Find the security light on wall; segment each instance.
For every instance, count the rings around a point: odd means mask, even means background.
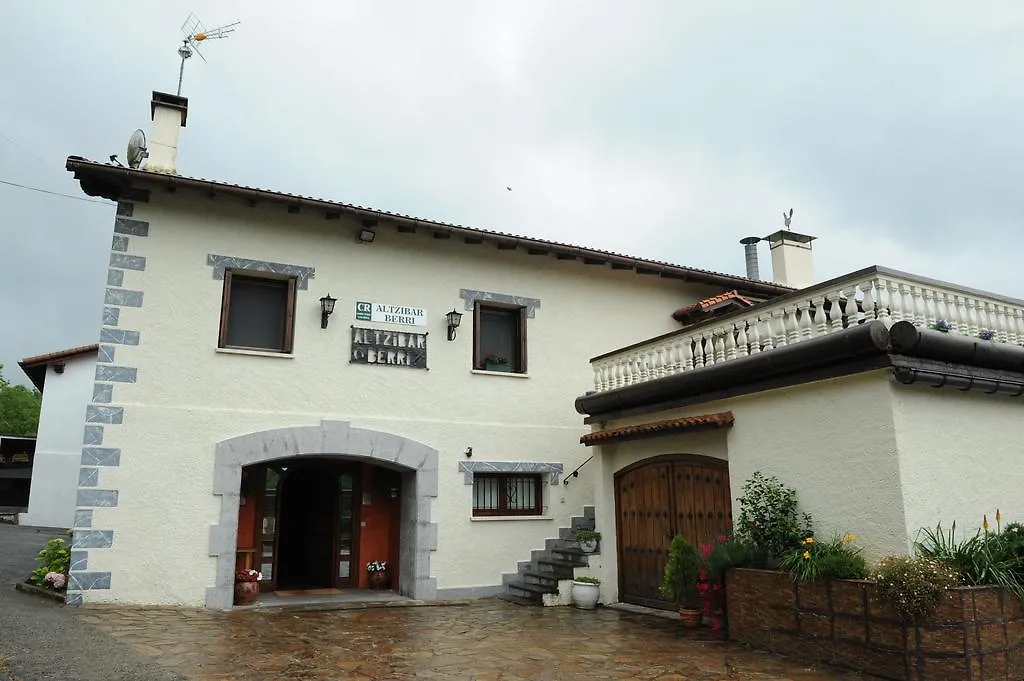
[[[320,299],[321,309],[321,328],[326,329],[328,325],[328,317],[333,313],[336,301],[337,300],[328,294]]]
[[[453,310],[446,314],[446,318],[448,333],[448,340],[451,341],[455,340],[456,336],[456,330],[460,324],[462,314],[453,309]]]
[[[365,243],[372,243],[375,239],[375,228],[377,224],[377,220],[363,220],[361,228],[358,235],[358,241]]]

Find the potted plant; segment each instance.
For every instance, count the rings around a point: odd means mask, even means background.
[[[578,608],[583,609],[595,609],[599,596],[599,591],[600,579],[588,576],[574,578],[572,589],[572,597],[574,605]]]
[[[261,572],[251,568],[247,568],[236,571],[234,592],[235,600],[235,605],[251,605],[256,599],[259,594],[259,582],[262,578]]]
[[[575,531],[574,536],[575,541],[579,544],[580,548],[584,553],[589,554],[593,553],[597,550],[598,544],[602,537],[601,533],[591,529],[580,529]]]
[[[696,628],[702,624],[703,612],[700,606],[697,584],[700,575],[701,563],[698,550],[681,535],[676,535],[670,544],[667,563],[664,570],[660,592],[674,602],[685,627]]]
[[[511,372],[511,367],[509,359],[492,351],[488,351],[484,357],[484,367],[486,371],[507,372]]]
[[[372,561],[367,564],[367,570],[370,586],[374,590],[382,590],[390,588],[390,578],[388,570],[388,565],[386,561]]]

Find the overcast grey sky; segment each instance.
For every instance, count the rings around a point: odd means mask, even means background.
[[[1020,190],[1024,111],[1024,6],[1013,2],[822,2],[558,1],[212,2],[5,0],[0,7],[0,180],[85,197],[62,165],[71,153],[101,160],[123,151],[132,129],[149,129],[150,92],[175,90],[181,24],[191,9],[209,26],[242,20],[232,37],[205,45],[206,64],[195,57],[187,64],[183,94],[190,98],[189,118],[180,143],[179,173],[322,197],[473,226],[581,244],[715,270],[743,273],[742,236],[765,235],[781,226],[781,211],[794,207],[793,229],[818,236],[815,259],[819,281],[874,263],[1024,298],[1018,242],[1024,195]],[[96,341],[114,207],[44,195],[0,184],[0,358],[7,376],[22,383],[17,358]],[[769,275],[767,247],[761,244],[762,275]]]

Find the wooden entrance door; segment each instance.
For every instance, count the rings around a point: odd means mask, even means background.
[[[360,505],[359,466],[340,462],[293,459],[287,462],[275,462],[255,467],[251,475],[254,493],[259,493],[255,543],[259,552],[259,567],[264,576],[260,591],[309,588],[356,587],[358,578]]]
[[[627,467],[615,474],[619,588],[620,600],[650,607],[673,609],[674,604],[666,600],[659,591],[670,542],[677,532],[695,545],[710,541],[725,528],[727,521],[731,522],[731,497],[727,461],[696,455],[672,454],[647,459]]]

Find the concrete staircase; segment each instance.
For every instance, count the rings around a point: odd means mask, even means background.
[[[530,561],[519,561],[517,573],[503,575],[503,582],[507,592],[499,597],[507,601],[522,605],[543,605],[543,594],[558,594],[558,580],[573,579],[575,568],[588,566],[587,558],[572,538],[577,529],[594,529],[595,525],[594,507],[588,506],[583,508],[583,516],[571,518],[571,527],[558,529],[558,538],[545,539],[545,549],[532,551]]]

